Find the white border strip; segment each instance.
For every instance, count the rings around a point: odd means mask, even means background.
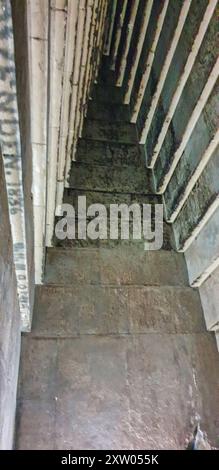
[[[67,18],[67,12],[63,9],[58,9],[58,0],[52,0],[49,13],[50,30],[49,49],[49,90],[48,129],[48,152],[47,175],[47,196],[46,219],[46,246],[51,246],[54,230],[55,209],[56,201],[57,182],[58,170],[58,152],[59,142],[60,120],[62,101],[63,80],[64,70],[63,52],[65,47],[66,24]]]
[[[76,110],[75,122],[74,131],[74,136],[75,148],[76,146],[80,131],[80,118],[82,118],[84,112],[83,101],[83,96],[84,88],[86,91],[85,83],[86,69],[89,64],[88,60],[89,56],[89,50],[90,30],[92,26],[92,17],[94,2],[93,0],[87,0],[85,20],[84,24],[83,41],[83,45],[81,61],[80,69],[79,82],[77,101]]]
[[[57,186],[56,199],[56,206],[61,205],[65,182],[66,149],[67,140],[68,138],[69,118],[69,102],[71,94],[71,78],[73,71],[74,58],[75,54],[76,31],[77,17],[79,4],[79,0],[74,0],[73,2],[70,0],[68,3],[67,17],[66,34],[66,46],[64,57],[64,65],[63,86],[60,121],[60,132],[58,154]]]
[[[35,271],[35,284],[41,284],[44,270],[45,254],[46,211],[46,178],[47,156],[47,107],[48,63],[48,10],[49,4],[43,0],[39,0],[35,2],[27,0],[27,20],[28,42],[28,61],[30,89],[30,94],[31,134],[32,158],[32,184],[33,204],[34,226],[34,249]]]
[[[92,11],[91,26],[89,40],[88,52],[87,59],[86,70],[84,80],[84,87],[82,105],[83,111],[80,115],[79,138],[80,136],[81,138],[84,119],[84,117],[86,113],[87,101],[89,97],[88,95],[89,93],[89,76],[92,64],[91,61],[92,57],[92,53],[94,45],[94,41],[95,27],[97,18],[98,6],[98,0],[94,0],[93,3]]]
[[[96,46],[98,50],[97,53],[97,59],[95,63],[94,76],[96,81],[98,74],[102,51],[104,35],[104,30],[106,17],[107,11],[107,5],[108,7],[107,1],[103,0],[103,4],[101,7],[101,12],[99,24],[98,23],[97,29],[98,33],[97,38],[97,42]]]
[[[74,131],[76,115],[77,98],[78,92],[80,72],[80,66],[82,58],[83,44],[83,32],[85,20],[85,0],[80,0],[79,5],[77,24],[76,33],[76,37],[75,52],[73,73],[72,88],[71,102],[70,106],[69,127],[68,133],[67,150],[67,160],[65,172],[65,179],[67,182],[71,166],[73,148],[72,147],[74,139]]]

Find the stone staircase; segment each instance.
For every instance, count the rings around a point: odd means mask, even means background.
[[[37,287],[32,332],[23,336],[18,403],[16,449],[178,449],[186,447],[186,440],[192,432],[197,421],[201,421],[202,428],[206,430],[213,445],[217,445],[219,418],[218,408],[219,370],[214,336],[206,331],[198,291],[189,287],[184,257],[173,250],[170,226],[164,224],[164,247],[159,251],[143,251],[143,240],[61,240],[54,238],[54,247],[47,249],[46,267],[44,284]],[[129,108],[122,104],[122,90],[113,87],[113,78],[104,69],[94,90],[82,136],[78,145],[76,160],[73,164],[69,180],[69,188],[65,189],[64,202],[76,205],[78,195],[87,195],[87,204],[100,202],[108,207],[110,203],[162,203],[160,197],[152,193],[151,177],[144,165],[144,157],[137,143],[136,127],[129,123]]]

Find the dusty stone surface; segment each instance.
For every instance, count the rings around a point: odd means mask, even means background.
[[[94,139],[94,140],[116,142],[124,143],[128,144],[137,143],[137,137],[136,126],[132,124],[128,123],[121,123],[119,122],[115,123],[112,121],[101,121],[93,119],[91,120],[86,120],[84,125],[83,134],[83,138]]]
[[[98,107],[97,104],[93,101],[92,100],[90,104],[89,102],[88,114],[87,115],[88,119],[103,120],[108,121],[112,120],[114,122],[130,122],[130,115],[129,106],[126,106],[118,104],[114,104],[98,103]]]
[[[162,127],[165,117],[178,82],[185,66],[188,55],[192,47],[193,42],[198,31],[200,23],[207,5],[207,0],[200,0],[200,3],[195,2],[191,5],[189,13],[182,33],[171,65],[169,71],[155,115],[153,119],[151,128],[145,145],[149,159],[151,158],[154,146]],[[167,33],[159,43],[156,52],[157,59],[154,60],[153,68],[151,88],[147,87],[146,95],[148,95],[147,106],[149,106],[156,87],[156,83],[161,69],[162,60],[164,60],[165,52],[170,48],[171,38]],[[164,143],[162,147],[156,167],[155,178],[159,180],[163,167],[172,154],[177,144],[175,137],[175,128],[171,124]],[[167,16],[167,20],[166,27],[171,31],[172,27],[172,23],[176,22],[179,14],[179,7],[178,2],[172,2],[171,6],[172,14]],[[142,117],[145,117],[146,102],[142,104]],[[141,127],[141,119],[138,126]],[[182,98],[186,100],[185,94]],[[163,58],[159,62],[159,57]],[[181,114],[178,116],[180,121]]]
[[[198,414],[201,419],[203,428],[207,431],[211,443],[215,444],[217,440],[219,367],[215,357],[215,340],[209,333],[198,334],[174,335],[149,333],[144,335],[120,336],[83,336],[73,339],[39,339],[28,337],[23,338],[21,385],[18,413],[17,449],[130,449],[184,449],[187,434],[193,431]]]
[[[54,246],[68,249],[71,248],[86,248],[84,247],[93,248],[106,248],[111,249],[117,248],[121,246],[125,248],[137,248],[143,252],[145,248],[145,237],[141,229],[141,238],[137,239],[133,238],[133,222],[130,217],[129,230],[129,239],[121,239],[121,222],[118,218],[118,239],[110,239],[110,224],[108,218],[107,231],[107,238],[101,239],[98,238],[94,240],[87,237],[85,240],[78,238],[78,220],[76,217],[75,224],[75,238],[73,239],[67,238],[63,240],[58,236],[54,236],[53,242]],[[163,227],[163,243],[161,249],[169,251],[173,249],[173,242],[171,227],[164,222]],[[55,221],[57,223],[59,219],[58,216]],[[87,224],[91,220],[87,218]]]
[[[173,210],[177,205],[182,195],[187,182],[191,177],[200,162],[203,155],[214,136],[218,124],[212,122],[212,125],[208,125],[209,123],[207,116],[207,109],[211,109],[215,108],[215,118],[218,113],[214,103],[218,96],[219,87],[216,87],[212,94],[206,107],[205,113],[202,114],[199,119],[195,129],[187,145],[184,153],[167,188],[165,195],[165,200],[167,208],[167,215],[170,216]],[[200,178],[189,198],[189,202],[191,205],[191,199],[193,199],[198,189],[203,193],[203,197],[208,197],[209,193],[215,194],[215,179],[218,178],[217,162],[219,149],[217,148],[213,155],[211,160],[204,171],[205,176]],[[192,210],[188,218],[188,222],[192,225],[192,222],[198,208],[197,206],[196,208]],[[211,182],[213,166],[214,177]],[[183,218],[185,222],[186,220],[185,214]],[[206,180],[208,180],[208,184],[206,184]]]
[[[96,84],[98,85],[94,86],[92,98],[95,101],[102,104],[122,104],[123,94],[123,90],[119,87],[115,87],[114,84],[110,85],[111,84],[107,85],[107,90],[103,84]]]
[[[1,284],[0,307],[0,449],[11,449],[13,445],[15,412],[18,371],[20,350],[20,315],[17,294],[17,288],[15,270],[13,260],[12,242],[8,210],[8,206],[2,157],[0,153],[0,276]]]
[[[47,261],[44,281],[46,284],[73,285],[80,283],[126,285],[151,285],[155,286],[164,285],[179,285],[184,286],[188,284],[188,280],[186,266],[184,256],[178,253],[161,250],[158,252],[146,252],[132,247],[124,248],[118,247],[113,250],[103,249],[83,248],[65,250],[58,248],[52,248],[47,250]]]
[[[114,166],[123,164],[124,165],[142,165],[143,161],[139,148],[134,144],[121,144],[109,142],[104,142],[90,139],[86,139],[80,138],[78,144],[76,161],[81,162],[115,165]]]
[[[39,336],[76,336],[80,334],[117,334],[157,332],[172,333],[196,333],[205,331],[205,325],[200,305],[200,300],[198,292],[188,287],[157,286],[111,286],[78,284],[73,287],[69,286],[38,286],[35,307],[35,312],[32,335]]]
[[[172,121],[172,124],[167,137],[156,165],[156,180],[158,185],[162,182],[164,173],[169,167],[176,149],[181,141],[189,119],[217,59],[219,51],[218,41],[216,40],[218,32],[218,20],[216,11],[211,21],[209,27],[202,44],[190,76],[185,86]],[[217,82],[206,105],[194,131],[184,155],[182,157],[181,165],[176,170],[171,187],[175,189],[175,185],[180,190],[177,179],[181,178],[181,182],[186,181],[189,174],[189,166],[193,166],[194,162],[198,157],[196,154],[196,148],[192,151],[194,143],[200,138],[200,148],[199,153],[201,152],[203,141],[206,145],[211,139],[218,126],[218,108],[217,104],[218,98],[218,84]],[[168,146],[168,139],[171,143],[171,132],[173,141],[173,148]],[[188,161],[188,152],[190,155],[190,161]]]
[[[181,249],[189,236],[202,219],[211,205],[218,199],[219,189],[219,167],[218,163],[219,159],[219,147],[218,147],[211,158],[208,164],[202,173],[199,179],[195,185],[189,197],[180,212],[174,224],[174,229],[176,244],[177,248]]]
[[[77,163],[73,163],[72,168],[72,172],[69,181],[70,187],[87,190],[94,190],[114,192],[127,192],[131,193],[133,192],[146,194],[150,193],[151,187],[147,173],[142,171],[142,168],[137,168],[131,165],[127,167],[127,166],[116,167],[112,166],[110,167],[102,165],[97,165]]]

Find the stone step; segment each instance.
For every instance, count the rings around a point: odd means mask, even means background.
[[[112,251],[103,248],[99,249],[91,248],[79,248],[72,250],[57,248],[48,248],[46,256],[46,269],[44,282],[47,284],[68,285],[85,284],[120,285],[151,285],[158,286],[167,285],[172,286],[176,285],[183,286],[188,285],[188,279],[185,261],[183,255],[175,252],[168,252],[163,250],[157,251],[149,251],[139,250],[133,247],[125,247],[121,248],[116,248]]]
[[[133,239],[132,234],[132,227],[130,222],[130,236],[129,240],[120,239],[114,240],[110,239],[110,233],[108,228],[107,235],[107,239],[98,239],[100,238],[94,240],[89,238],[83,239],[78,239],[76,226],[76,235],[75,239],[69,239],[61,240],[54,235],[53,239],[53,243],[55,247],[60,247],[64,249],[86,248],[98,248],[115,249],[121,247],[129,249],[133,247],[144,252],[145,248],[145,241],[143,237],[139,240]],[[170,227],[168,225],[164,225],[163,241],[162,250],[172,250],[174,246]],[[150,248],[150,243],[147,243],[148,251]],[[120,233],[120,227],[119,229],[119,235]]]
[[[100,83],[99,83],[93,88],[92,97],[93,101],[97,102],[95,103],[123,104],[123,90],[121,87],[117,87],[113,85],[107,85]]]
[[[142,146],[140,147],[134,144],[121,144],[114,142],[112,143],[95,140],[81,138],[78,142],[76,157],[77,162],[105,164],[116,165],[114,166],[123,165],[130,165],[141,166],[145,164],[145,159],[143,151]]]
[[[151,185],[149,179],[149,174],[145,168],[143,172],[141,167],[136,167],[133,165],[127,166],[117,166],[113,167],[105,165],[100,165],[88,164],[73,162],[69,179],[69,187],[77,189],[92,190],[111,192],[151,194]]]
[[[111,121],[112,123],[119,122],[127,123],[130,122],[131,115],[130,114],[130,110],[129,106],[125,105],[102,103],[98,103],[95,101],[91,100],[89,103],[87,115],[88,119],[92,119],[104,121]]]
[[[72,450],[79,449],[185,449],[185,443],[189,433],[194,429],[193,418],[197,414],[201,416],[203,425],[213,446],[217,447],[218,386],[219,366],[214,337],[209,332],[186,334],[167,334],[153,333],[130,335],[81,335],[75,338],[63,337],[52,337],[46,323],[48,319],[56,335],[56,326],[65,333],[66,323],[60,323],[60,311],[56,302],[54,313],[50,305],[50,314],[38,321],[43,320],[49,336],[32,336],[36,330],[32,334],[23,336],[21,356],[19,398],[18,396],[16,449]],[[55,314],[58,310],[59,318],[55,324]],[[183,321],[183,313],[179,318],[179,327]],[[179,430],[179,423],[183,423],[183,427]]]
[[[138,217],[140,211],[137,211],[137,216],[131,213],[129,218],[129,213],[127,208],[122,214],[118,212],[118,217],[110,219],[110,211],[107,212],[107,221],[101,218],[101,214],[96,225],[89,226],[91,223],[100,212],[90,214],[92,215],[86,215],[86,224],[82,219],[82,215],[79,216],[77,204],[74,208],[75,212],[74,228],[76,233],[70,238],[68,237],[63,239],[63,231],[65,232],[67,228],[67,224],[62,222],[60,228],[57,224],[64,216],[55,217],[55,231],[53,241],[54,245],[58,247],[68,248],[72,247],[99,247],[114,248],[122,246],[125,247],[136,247],[142,250],[151,250],[156,248],[151,243],[147,241],[143,228],[143,211],[142,211],[140,221]],[[158,229],[163,231],[162,246],[157,246],[156,249],[172,250],[174,245],[171,228],[166,222],[162,222],[162,227],[158,227],[158,223],[155,224],[153,207],[151,207],[151,213],[148,214],[149,240],[152,238],[149,231],[156,231],[157,235],[159,235]],[[83,226],[83,230],[85,230],[85,237],[78,236],[78,229],[79,223]],[[111,227],[118,227],[118,232],[117,239],[111,235]],[[103,224],[102,226],[104,231],[106,223],[106,232],[101,232],[104,234],[101,239],[99,236],[100,224],[101,219]],[[86,237],[86,227],[90,230],[92,230],[92,235],[90,238],[90,231]],[[140,225],[140,234],[139,231],[139,223]],[[126,231],[124,236],[124,230]]]
[[[114,71],[110,70],[110,60],[108,56],[103,56],[102,59],[102,63],[99,71],[97,80],[97,84],[103,86],[115,86],[116,79],[115,75],[116,75]]]
[[[116,123],[107,121],[103,121],[86,119],[84,125],[82,135],[83,139],[84,138],[92,139],[107,142],[115,142],[129,144],[138,143],[136,127],[134,124],[128,123],[122,123],[120,122]]]
[[[152,194],[145,195],[125,193],[108,192],[98,191],[87,191],[74,189],[70,188],[66,188],[64,191],[63,202],[74,206],[77,215],[78,197],[86,196],[86,201],[87,207],[93,204],[103,204],[106,208],[109,215],[110,204],[126,204],[129,206],[132,204],[138,203],[142,209],[142,204],[149,204],[153,206],[156,204],[162,204],[162,196],[158,195],[150,195]],[[132,212],[129,217],[132,218]]]
[[[189,287],[153,286],[121,286],[117,287],[90,285],[58,286],[44,286],[36,287],[32,334],[30,335],[40,337],[74,337],[80,335],[144,334],[149,333],[175,334],[196,333],[205,332],[205,324],[201,310],[199,292]]]
[[[78,207],[79,197],[86,196],[86,208],[93,204],[100,204],[105,206],[107,214],[108,238],[110,233],[109,227],[110,225],[110,204],[116,204],[120,205],[125,204],[129,207],[124,209],[121,205],[121,211],[118,212],[119,226],[119,235],[121,228],[121,220],[130,220],[130,243],[136,243],[136,240],[133,240],[133,220],[136,220],[136,213],[138,217],[138,208],[136,212],[128,211],[132,204],[138,204],[141,212],[141,222],[143,219],[143,204],[147,204],[151,206],[151,211],[148,222],[154,231],[155,224],[155,204],[157,205],[162,204],[162,198],[158,195],[143,195],[123,193],[113,193],[97,191],[92,191],[76,190],[70,188],[65,189],[63,201],[66,204],[73,206],[75,212],[76,224],[78,223],[78,218],[81,218],[78,213]],[[89,240],[80,242],[75,240],[73,241],[68,241],[64,242],[65,245],[77,246],[78,244],[84,246],[89,246],[90,244],[96,246],[108,245],[114,247],[121,243],[127,244],[127,242],[123,240],[93,241]],[[173,245],[171,238],[171,232],[170,227],[164,220],[163,225],[163,248],[167,250],[171,249]],[[92,214],[86,217],[88,222],[94,218],[93,212]],[[60,246],[59,241],[55,238],[54,240],[56,245]],[[56,224],[60,218],[56,217]],[[77,232],[77,224],[76,226],[76,234]],[[142,233],[142,239],[144,238]],[[61,246],[63,245],[62,241]]]

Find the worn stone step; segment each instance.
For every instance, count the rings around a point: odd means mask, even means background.
[[[77,223],[81,216],[78,211],[78,205],[81,197],[86,197],[86,210],[93,204],[99,204],[104,205],[108,219],[107,218],[108,232],[109,236],[110,214],[110,204],[117,204],[118,206],[119,231],[121,228],[121,220],[130,220],[130,238],[132,243],[133,221],[138,224],[138,215],[140,212],[141,220],[141,225],[143,220],[143,205],[151,205],[151,211],[148,216],[148,222],[154,231],[155,225],[155,205],[162,205],[162,197],[158,195],[146,195],[122,193],[113,193],[97,191],[92,191],[76,190],[69,188],[70,189],[65,189],[63,201],[66,204],[73,206]],[[170,249],[172,245],[170,234],[170,226],[163,221],[164,241],[165,249]],[[88,222],[94,218],[94,213],[86,217]],[[113,242],[114,247],[118,242]],[[56,220],[56,223],[59,219],[59,216]],[[89,241],[88,244],[93,243]]]
[[[145,165],[145,159],[143,150],[142,146],[138,146],[134,144],[124,144],[113,142],[105,142],[91,139],[87,139],[81,138],[78,142],[76,157],[76,161],[81,162],[104,164],[108,164],[117,166],[120,165],[133,165],[140,166]]]
[[[98,103],[121,104],[123,103],[123,90],[121,87],[117,87],[113,85],[106,85],[101,83],[97,83],[93,89],[92,96],[93,101],[97,102]]]
[[[89,285],[57,286],[49,286],[38,286],[36,290],[33,320],[32,336],[72,337],[84,334],[116,334],[171,333],[199,333],[205,331],[205,324],[202,313],[199,292],[189,287],[153,286],[118,286],[120,287]]]
[[[86,119],[84,125],[82,135],[83,138],[98,140],[106,142],[116,142],[128,144],[138,143],[136,126],[134,124],[117,122],[117,123],[107,121],[103,121]]]
[[[150,194],[146,195],[123,193],[96,191],[86,191],[69,188],[64,189],[63,202],[74,206],[77,215],[78,197],[86,196],[86,201],[87,207],[93,204],[103,204],[106,208],[109,214],[110,204],[126,204],[129,205],[138,203],[142,209],[142,204],[150,204],[152,207],[156,204],[162,204],[162,196]],[[129,217],[132,218],[132,212]]]
[[[131,238],[128,240],[124,240],[119,238],[118,240],[112,240],[108,237],[107,239],[99,239],[93,240],[88,238],[85,240],[76,238],[72,239],[59,240],[54,234],[53,241],[53,245],[56,247],[60,247],[64,249],[87,248],[105,248],[109,250],[115,249],[119,247],[127,248],[134,247],[139,250],[144,251],[145,242],[143,239],[139,240],[134,240]],[[164,231],[164,237],[163,244],[161,248],[168,251],[173,249],[173,243],[171,233],[168,227],[167,231]],[[151,244],[147,244],[148,247]]]
[[[188,279],[186,265],[183,255],[175,252],[168,252],[163,250],[157,251],[149,251],[139,250],[133,247],[116,248],[112,251],[103,248],[99,249],[91,248],[64,249],[52,247],[47,249],[46,260],[46,269],[44,282],[48,284],[67,285],[74,285],[82,283],[90,284],[133,285],[168,285],[172,286],[177,285],[188,285]]]
[[[119,122],[127,123],[130,122],[131,115],[130,114],[130,110],[129,106],[125,105],[115,104],[102,103],[98,103],[95,101],[91,100],[89,103],[87,115],[88,119],[92,119],[104,121],[111,121],[112,123]]]
[[[50,338],[25,335],[22,342],[19,397],[18,396],[16,449],[48,449],[66,450],[85,449],[185,449],[185,443],[189,433],[194,427],[192,419],[197,413],[202,419],[203,427],[213,445],[217,446],[218,387],[219,367],[217,352],[214,337],[208,332],[197,334],[168,334],[152,333],[132,335],[83,335],[73,338]],[[50,309],[50,318],[54,320],[54,314]],[[179,432],[179,423],[184,424]]]
[[[113,167],[105,165],[100,165],[88,164],[73,162],[69,180],[69,187],[77,189],[92,190],[96,190],[110,192],[119,192],[124,193],[124,192],[144,194],[151,194],[151,185],[149,179],[149,174],[147,170],[139,167],[138,168],[132,165],[128,166],[117,166]]]
[[[100,68],[97,79],[97,84],[101,85],[102,86],[115,86],[116,79],[115,72],[110,69],[110,58],[107,56],[103,56],[102,59],[101,67]]]
[[[118,239],[110,239],[110,227],[109,218],[107,221],[107,238],[101,239],[100,238],[94,239],[87,237],[84,239],[78,238],[78,220],[76,217],[75,224],[75,235],[73,239],[70,238],[62,239],[63,228],[62,228],[60,237],[57,230],[53,238],[53,242],[54,246],[59,247],[65,248],[86,247],[104,248],[111,249],[121,247],[127,247],[125,248],[135,247],[143,252],[145,249],[145,245],[147,250],[151,249],[151,243],[146,241],[141,229],[141,238],[139,239],[133,238],[133,222],[130,218],[129,227],[129,235],[128,239],[121,239],[121,222],[119,218],[118,223]],[[172,250],[173,248],[172,232],[170,226],[164,222],[163,231],[163,243],[161,248],[164,250]],[[55,226],[58,221],[60,217],[56,217]],[[87,219],[87,224],[92,220]]]

